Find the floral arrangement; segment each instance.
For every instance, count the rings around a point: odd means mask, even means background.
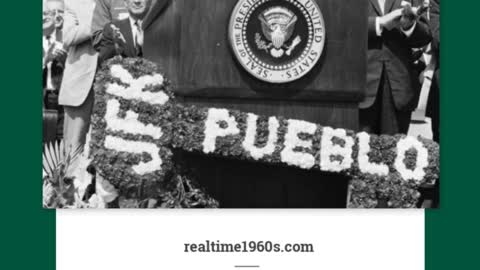
[[[90,135],[90,157],[98,175],[115,187],[119,194],[117,199],[109,207],[132,208],[181,207],[217,207],[218,203],[195,186],[190,179],[179,175],[172,161],[173,153],[170,144],[172,137],[172,128],[175,117],[176,111],[170,84],[159,72],[156,65],[141,58],[133,59],[123,59],[119,57],[110,60],[97,72],[95,87],[95,102]],[[178,192],[179,187],[183,187],[182,192]]]
[[[183,196],[179,189],[191,186],[183,184],[183,175],[178,173],[172,161],[174,151],[187,151],[276,165],[292,166],[307,170],[314,170],[343,174],[351,177],[348,208],[367,208],[376,207],[380,200],[385,201],[388,207],[403,208],[415,207],[419,196],[418,188],[425,183],[434,184],[439,176],[439,145],[432,141],[403,135],[389,136],[379,136],[342,129],[335,129],[304,121],[274,116],[267,117],[233,110],[187,106],[176,103],[168,80],[160,74],[155,64],[143,59],[124,59],[116,58],[111,60],[98,72],[95,88],[95,99],[90,146],[93,163],[101,176],[115,187],[121,196],[142,190],[141,199],[158,198],[173,179],[177,180],[176,196]]]
[[[169,82],[158,72],[156,65],[142,59],[128,59],[114,58],[98,72],[95,85],[95,101],[91,132],[90,152],[97,169],[99,174],[116,187],[123,194],[136,191],[141,185],[144,192],[141,197],[148,197],[150,192],[155,193],[158,186],[172,169],[172,152],[169,146],[172,130],[170,124],[174,121],[172,103],[168,101],[173,97]]]
[[[432,141],[403,135],[391,136],[379,136],[342,129],[335,129],[299,120],[286,119],[281,117],[267,117],[238,111],[222,109],[187,107],[180,111],[178,117],[174,124],[173,146],[180,149],[227,157],[273,164],[293,166],[303,169],[346,174],[351,178],[349,208],[377,207],[378,198],[386,200],[390,208],[415,207],[419,196],[418,188],[423,184],[434,184],[439,177],[439,146]]]

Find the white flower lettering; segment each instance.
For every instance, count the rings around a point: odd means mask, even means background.
[[[358,160],[359,168],[362,173],[366,173],[375,174],[381,176],[385,176],[389,174],[389,169],[387,165],[383,163],[374,163],[370,162],[368,154],[370,151],[370,136],[367,132],[362,132],[356,135],[359,140],[359,147]]]
[[[405,180],[409,180],[412,179],[418,181],[422,181],[425,175],[424,169],[428,166],[428,150],[424,147],[422,143],[415,138],[409,136],[405,138],[399,140],[397,144],[397,157],[394,164],[396,169]],[[415,169],[413,170],[407,168],[404,161],[406,152],[412,148],[417,150],[417,156],[415,164]]]
[[[297,152],[293,150],[297,147],[311,148],[313,144],[311,140],[302,140],[297,136],[301,133],[304,133],[313,135],[317,128],[315,124],[304,121],[298,120],[288,120],[288,130],[285,136],[285,142],[284,148],[281,153],[281,158],[282,162],[292,165],[297,166],[304,169],[308,169],[312,168],[315,164],[315,159],[313,155],[308,153],[302,152]]]
[[[138,100],[152,104],[163,105],[169,101],[169,97],[163,91],[157,92],[152,92],[144,91],[145,88],[150,85],[163,85],[164,79],[162,75],[158,74],[142,76],[137,79],[134,79],[131,74],[120,65],[113,65],[111,68],[111,72],[112,76],[120,79],[124,83],[129,84],[128,88],[118,84],[108,84],[106,91],[107,93],[130,100]]]
[[[268,127],[269,133],[267,142],[265,146],[261,148],[255,146],[254,144],[257,131],[257,122],[258,116],[249,112],[247,120],[247,126],[245,138],[242,144],[245,150],[251,155],[253,159],[258,160],[262,158],[266,155],[273,154],[278,138],[278,133],[279,123],[276,117],[270,117],[268,123]]]
[[[113,150],[120,152],[124,152],[136,154],[140,154],[147,153],[151,156],[152,160],[148,162],[140,162],[138,165],[132,166],[132,170],[136,173],[140,175],[144,175],[150,173],[161,170],[162,160],[159,155],[159,147],[152,143],[134,141],[126,140],[122,138],[111,136],[106,136],[105,141],[105,148]]]
[[[354,140],[351,136],[347,136],[345,129],[333,129],[329,127],[324,127],[322,136],[321,140],[320,161],[320,166],[322,170],[333,172],[339,172],[348,169],[350,169],[353,163],[352,153],[353,151]],[[345,141],[345,145],[343,147],[337,144],[334,144],[332,140],[335,136]],[[331,156],[334,156],[337,155],[344,157],[342,161],[336,160],[331,160]]]
[[[122,131],[133,134],[137,134],[150,136],[155,139],[160,139],[162,132],[160,127],[156,127],[151,124],[146,125],[138,121],[138,114],[130,110],[127,111],[124,119],[117,116],[120,110],[120,101],[113,99],[107,100],[107,106],[105,118],[107,124],[107,128],[113,131]]]
[[[228,110],[224,109],[209,108],[207,118],[205,122],[205,137],[203,143],[203,153],[211,153],[215,151],[216,147],[216,141],[217,137],[224,137],[230,135],[237,135],[240,131],[237,126],[237,123],[234,117],[231,117]],[[221,121],[225,121],[228,127],[222,128],[219,123]]]

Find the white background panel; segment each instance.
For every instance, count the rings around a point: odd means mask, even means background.
[[[290,269],[297,270],[319,269],[362,270],[424,270],[424,212],[420,210],[270,210],[91,210],[57,210],[57,270],[158,270],[162,269],[197,270],[257,269],[274,270]],[[315,249],[315,253],[184,253],[184,243],[203,243],[207,240],[227,242],[258,241],[270,241],[280,243],[312,243]],[[258,265],[260,268],[235,268],[235,265]]]

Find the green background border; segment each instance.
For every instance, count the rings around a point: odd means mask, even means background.
[[[38,0],[31,1],[2,1],[2,31],[0,44],[1,48],[1,84],[0,95],[2,122],[0,134],[0,142],[2,143],[0,185],[2,211],[0,225],[0,269],[14,270],[19,269],[39,270],[44,269],[55,270],[55,212],[42,209],[41,155],[42,151],[42,75],[40,71],[42,58],[42,12],[42,2]]]
[[[2,55],[1,73],[2,83],[1,91],[2,127],[1,136],[2,147],[1,207],[4,212],[0,223],[1,269],[55,269],[55,212],[43,210],[41,206],[41,181],[39,177],[41,170],[41,74],[39,70],[41,63],[41,1],[2,1],[3,38],[0,43]],[[479,210],[476,206],[480,192],[480,179],[472,173],[479,167],[478,161],[479,145],[476,141],[479,121],[480,93],[476,82],[480,79],[479,69],[480,61],[478,54],[478,26],[480,1],[444,1],[442,5],[442,102],[442,186],[440,210],[428,210],[426,214],[426,270],[453,269],[474,269],[478,263],[480,236],[480,223]]]
[[[441,7],[441,126],[441,205],[439,210],[426,210],[426,270],[451,269],[480,269],[479,255],[480,229],[480,218],[478,204],[480,197],[480,177],[474,172],[480,168],[479,159],[480,146],[477,142],[480,122],[478,118],[480,114],[480,90],[478,84],[480,80],[479,37],[480,1],[448,1],[444,0]]]

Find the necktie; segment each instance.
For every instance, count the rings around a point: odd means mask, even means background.
[[[48,62],[46,68],[47,68],[46,85],[46,89],[49,90],[53,90],[54,88],[52,78],[52,62]],[[49,50],[50,51],[53,41],[52,43],[52,39],[51,35],[46,37],[47,41],[47,54]]]
[[[49,53],[48,52],[50,48],[52,43],[50,34],[49,36],[45,36],[44,39],[43,44],[43,48],[45,52],[45,53]]]
[[[135,44],[138,56],[142,56],[143,38],[143,31],[141,27],[141,23],[137,20],[138,21],[135,21],[136,32],[135,39]]]

